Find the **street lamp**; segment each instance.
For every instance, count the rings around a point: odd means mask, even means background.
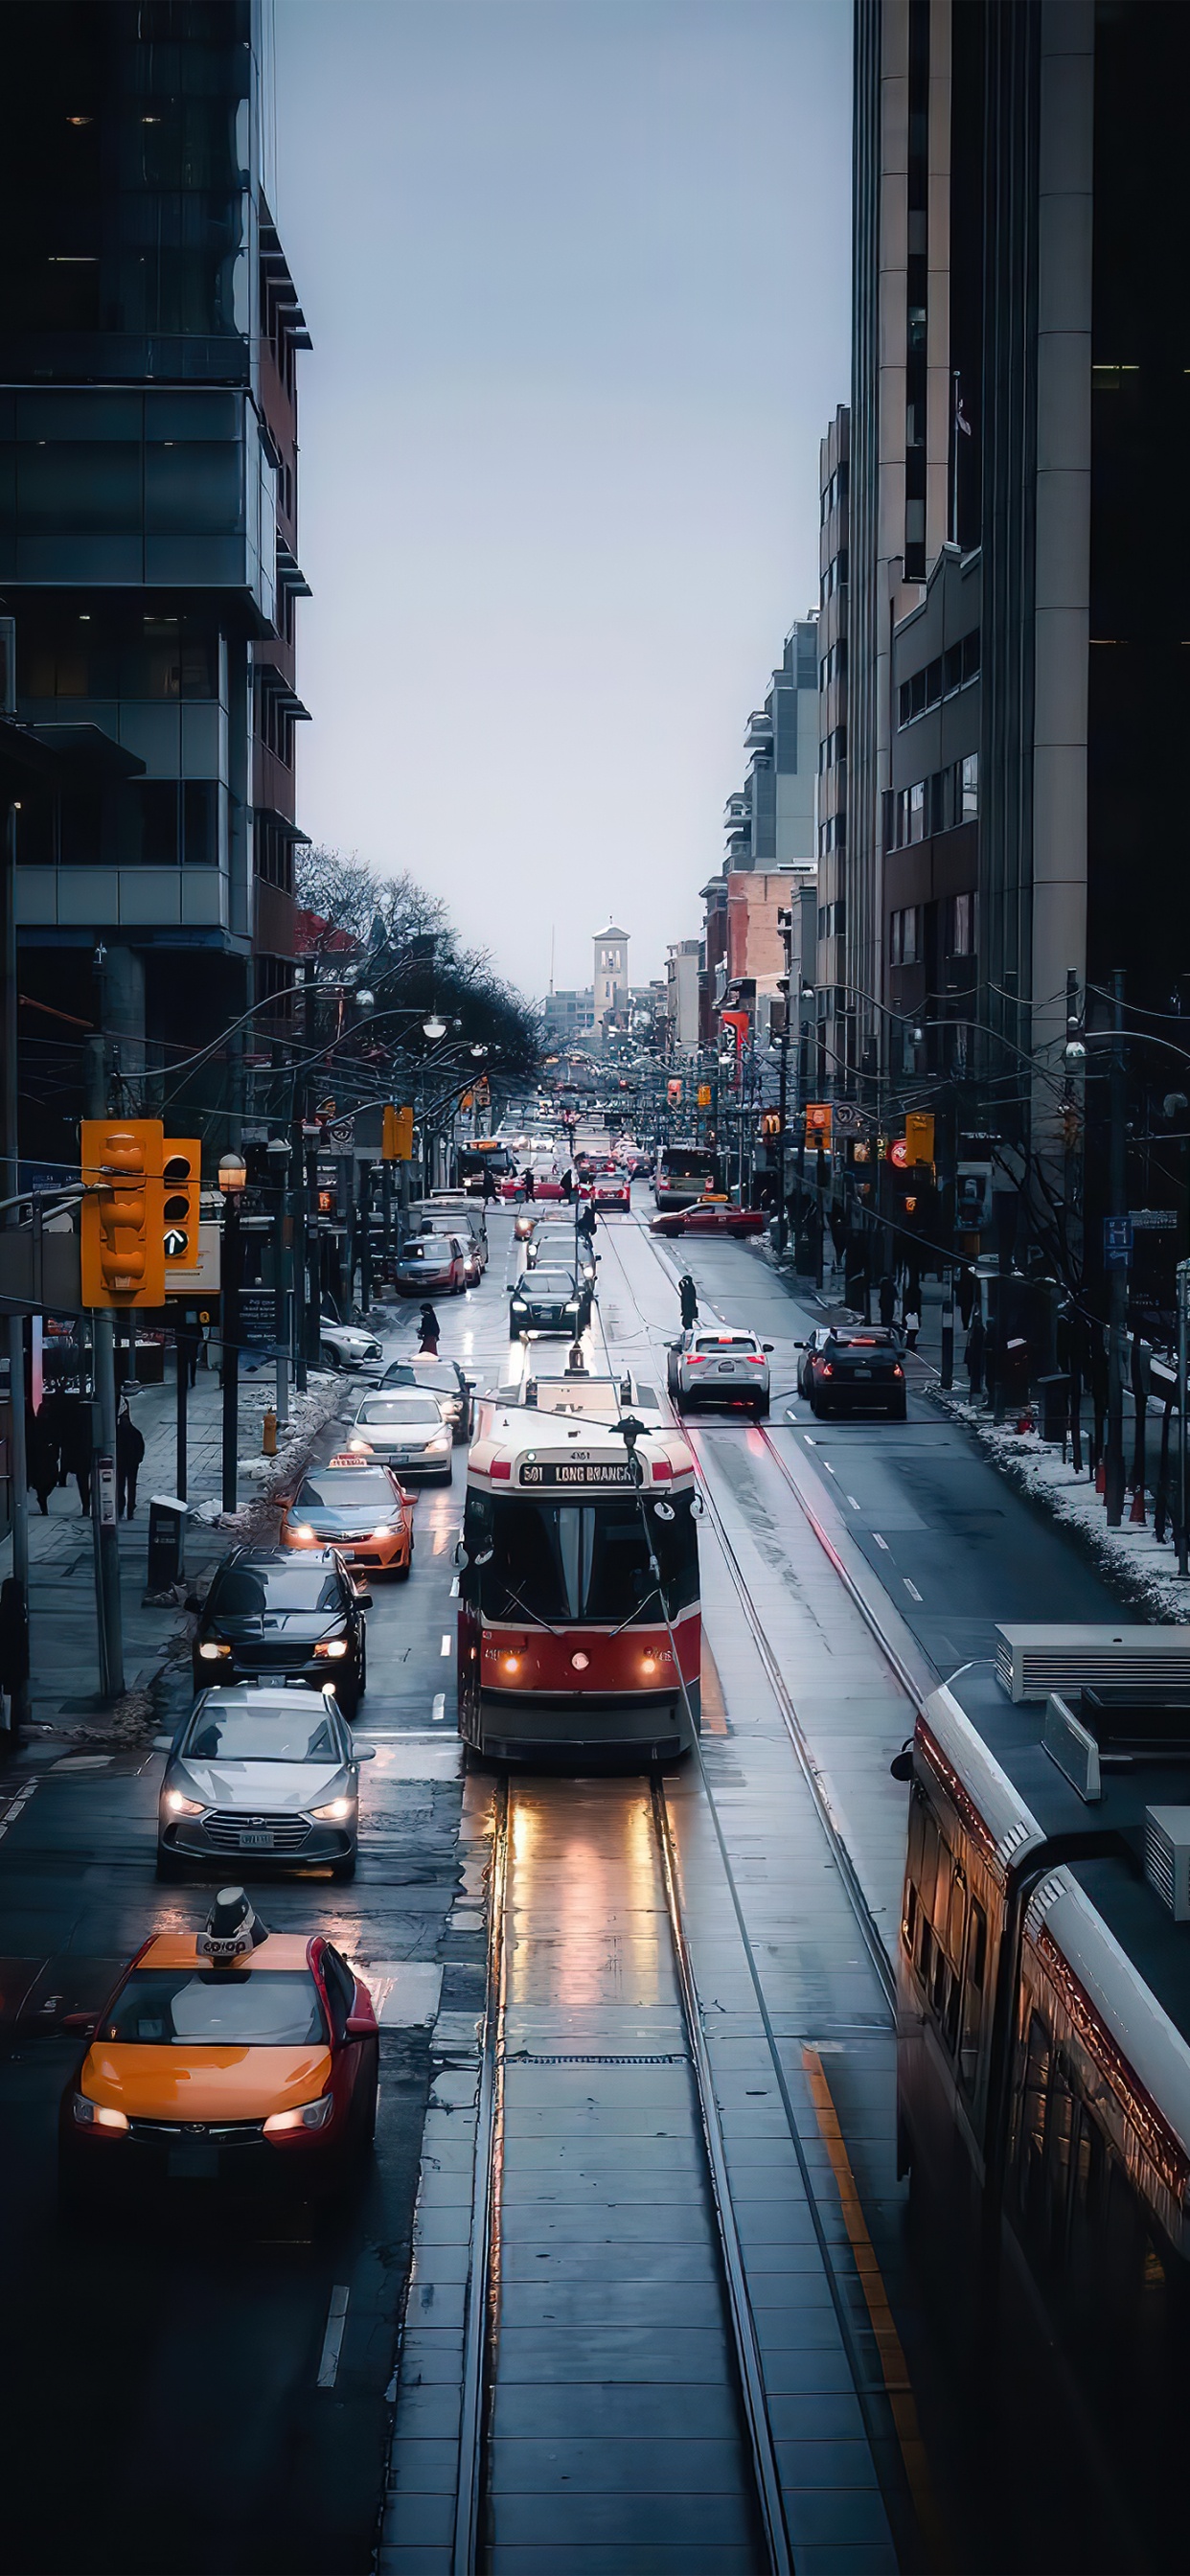
[[[221,1316],[223,1407],[222,1430],[222,1509],[227,1514],[237,1508],[239,1279],[240,1269],[239,1207],[247,1177],[246,1166],[240,1154],[227,1151],[218,1166],[218,1182],[224,1202],[221,1290]]]
[[[447,1032],[447,1024],[437,1010],[433,1009],[422,1024],[423,1034],[432,1044],[444,1038]]]
[[[290,1139],[278,1135],[269,1139],[266,1148],[271,1181],[275,1192],[274,1225],[274,1267],[276,1387],[275,1407],[278,1426],[288,1425],[288,1351],[289,1347],[286,1224],[286,1188],[291,1157]]]

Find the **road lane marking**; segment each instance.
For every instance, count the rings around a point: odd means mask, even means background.
[[[452,1581],[450,1588],[450,1598],[457,1598],[459,1593],[459,1577],[456,1575]]]
[[[445,1693],[441,1692],[434,1695],[432,1703],[432,1723],[441,1723],[445,1717]]]
[[[903,1578],[905,1587],[914,1601],[920,1604],[923,1597],[909,1578]]]
[[[441,1642],[441,1655],[444,1657],[449,1657],[452,1645],[452,1640],[449,1634],[443,1634]]]
[[[335,2386],[344,2334],[350,2289],[344,2285],[336,2285],[332,2290],[316,2385],[320,2388],[331,2388]]]
[[[851,1508],[857,1512],[861,1510],[861,1505],[857,1498],[852,1495],[848,1494],[847,1499]]]
[[[872,1534],[875,1544],[881,1549],[886,1552],[890,1552],[887,1541],[880,1533],[873,1531]]]

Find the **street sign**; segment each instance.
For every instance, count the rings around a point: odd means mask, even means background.
[[[1177,1231],[1177,1212],[1173,1209],[1143,1209],[1129,1211],[1129,1222],[1134,1231]]]
[[[840,1137],[860,1137],[866,1132],[866,1120],[863,1112],[855,1103],[837,1102],[833,1104],[833,1124],[835,1134]]]
[[[1104,1218],[1104,1266],[1108,1269],[1126,1269],[1130,1267],[1133,1245],[1133,1231],[1131,1217],[1118,1216]]]
[[[276,1336],[276,1300],[273,1290],[241,1289],[238,1299],[239,1341],[242,1346],[253,1349],[273,1349]]]
[[[350,1151],[354,1143],[355,1122],[353,1116],[330,1121],[325,1127],[323,1141],[338,1151]]]

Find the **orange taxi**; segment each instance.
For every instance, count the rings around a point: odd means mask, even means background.
[[[335,1454],[326,1466],[309,1468],[295,1497],[283,1506],[279,1535],[282,1546],[295,1549],[333,1547],[351,1566],[391,1572],[399,1578],[408,1578],[412,1563],[414,1498],[387,1466],[354,1450]]]
[[[378,2073],[378,2031],[369,1990],[326,1938],[267,1934],[240,1889],[220,1891],[210,1925],[233,1923],[232,1939],[205,1934],[159,1935],[145,1941],[97,2019],[79,2016],[88,2042],[62,2097],[59,2132],[59,2195],[66,2214],[134,2198],[158,2181],[215,2184],[231,2189],[312,2197],[340,2185],[374,2134]],[[249,1938],[235,1937],[237,1917]]]

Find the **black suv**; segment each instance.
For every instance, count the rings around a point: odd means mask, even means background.
[[[191,1652],[195,1690],[254,1679],[300,1681],[318,1689],[330,1684],[345,1718],[351,1722],[366,1687],[366,1624],[360,1603],[371,1596],[358,1593],[338,1553],[330,1548],[303,1551],[247,1546],[237,1549],[217,1571],[201,1609]]]

